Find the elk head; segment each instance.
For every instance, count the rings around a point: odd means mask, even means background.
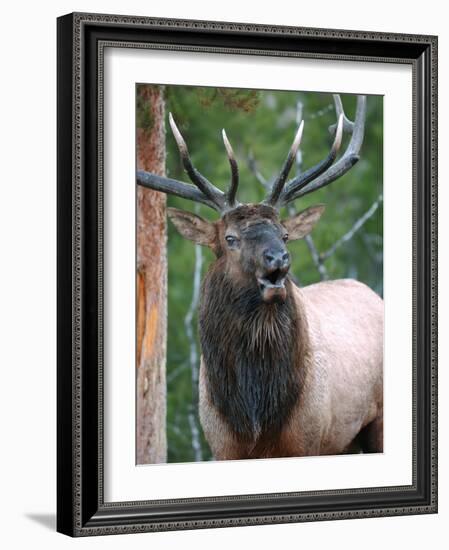
[[[223,138],[231,169],[231,181],[228,191],[224,193],[209,182],[192,164],[186,144],[170,113],[169,122],[179,150],[184,168],[194,185],[140,171],[137,174],[137,182],[142,185],[168,194],[172,194],[204,204],[219,212],[221,216],[217,222],[210,222],[193,213],[173,208],[168,208],[168,215],[182,236],[198,244],[210,247],[219,260],[221,269],[236,283],[258,286],[262,300],[267,303],[285,302],[287,292],[285,285],[290,265],[290,256],[286,247],[286,242],[303,238],[309,233],[324,211],[324,205],[313,206],[281,221],[279,211],[281,207],[306,194],[327,185],[348,171],[357,161],[363,138],[366,107],[366,96],[358,96],[355,123],[350,122],[344,114],[339,96],[334,96],[338,121],[333,130],[335,134],[334,141],[328,156],[315,166],[288,181],[287,177],[295,160],[303,133],[304,121],[300,124],[289,152],[280,173],[272,185],[267,197],[259,204],[240,204],[236,197],[239,180],[238,166],[231,146],[223,129]],[[343,132],[346,128],[353,135],[344,154],[335,163],[342,141]]]

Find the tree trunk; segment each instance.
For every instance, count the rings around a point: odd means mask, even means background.
[[[136,336],[137,354],[137,464],[157,463],[166,462],[167,458],[166,425],[166,357],[167,277],[166,237],[165,194],[137,186],[137,261],[136,312],[137,332]],[[163,87],[140,84],[137,88],[137,168],[165,176],[165,136]]]

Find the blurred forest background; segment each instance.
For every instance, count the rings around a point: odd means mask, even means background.
[[[294,171],[303,171],[326,157],[333,140],[329,127],[337,121],[332,94],[306,92],[262,91],[221,88],[202,88],[166,85],[163,89],[165,104],[165,117],[170,111],[186,141],[194,166],[219,188],[226,189],[230,180],[230,169],[221,136],[221,129],[225,128],[239,164],[240,180],[238,195],[239,202],[254,202],[262,200],[270,183],[280,170],[301,119],[305,121],[303,138]],[[324,203],[327,210],[309,238],[288,244],[293,259],[291,271],[300,287],[325,279],[354,278],[366,283],[379,294],[383,295],[383,219],[382,196],[383,150],[383,98],[369,95],[364,139],[360,160],[348,173],[325,188],[299,199],[290,208],[301,210],[313,204]],[[167,462],[191,462],[212,459],[211,452],[203,435],[198,416],[197,382],[200,353],[197,330],[197,309],[201,278],[213,258],[211,252],[180,237],[172,225],[168,223],[168,326],[166,379],[167,383]],[[168,177],[189,182],[182,167],[174,138],[168,129],[166,133],[166,172]],[[216,219],[218,215],[208,208],[169,195],[167,205],[194,211],[209,219]],[[152,124],[145,104],[137,95],[137,126],[142,127]],[[353,121],[356,102],[356,95],[341,95],[346,116]],[[340,152],[345,149],[350,137],[346,135]]]

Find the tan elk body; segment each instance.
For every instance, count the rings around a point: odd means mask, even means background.
[[[349,279],[319,283],[302,288],[295,285],[289,276],[290,258],[285,242],[305,237],[323,213],[323,205],[313,206],[284,221],[279,218],[279,207],[335,180],[355,164],[363,139],[366,98],[358,95],[355,123],[345,118],[338,95],[335,99],[338,117],[334,143],[328,157],[315,167],[287,182],[287,177],[298,150],[303,128],[301,124],[281,172],[263,203],[242,205],[237,202],[238,169],[231,147],[223,131],[223,136],[231,167],[232,181],[227,193],[221,192],[193,167],[184,141],[170,115],[170,121],[185,169],[196,186],[142,172],[138,173],[138,184],[205,204],[222,213],[218,221],[210,222],[188,212],[169,208],[169,217],[183,236],[199,244],[210,247],[216,256],[203,280],[199,318],[199,328],[202,351],[199,388],[200,419],[206,437],[216,460],[335,454],[351,451],[356,446],[367,452],[383,452],[383,303],[380,297],[364,284]],[[352,132],[351,140],[343,156],[335,162],[345,128]]]
[[[280,431],[275,442],[265,447],[263,439],[246,442],[239,441],[229,429],[226,422],[211,402],[206,373],[206,366],[202,360],[200,371],[200,416],[204,432],[216,459],[231,459],[339,454],[348,451],[356,438],[360,433],[362,440],[358,446],[368,452],[383,452],[383,304],[381,299],[363,284],[350,280],[319,283],[300,289],[295,286],[292,290],[298,307],[306,319],[305,331],[299,336],[305,339],[304,361],[298,363],[297,369],[304,369],[304,386],[299,399],[284,427]]]

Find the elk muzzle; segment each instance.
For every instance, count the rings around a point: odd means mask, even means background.
[[[259,287],[263,301],[267,303],[283,303],[286,299],[286,294],[285,281],[290,265],[290,255],[284,247],[267,247],[263,252],[261,264],[256,275]]]

